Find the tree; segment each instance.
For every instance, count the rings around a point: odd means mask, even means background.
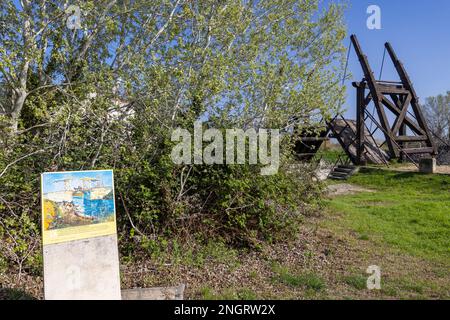
[[[439,95],[435,97],[431,97],[427,98],[424,106],[426,115],[430,128],[438,138],[448,142],[450,142],[450,91],[445,95]]]
[[[343,7],[335,4],[319,7],[320,0],[144,0],[75,1],[81,12],[81,29],[67,28],[68,2],[53,0],[0,1],[0,11],[5,24],[0,33],[0,213],[0,243],[13,246],[11,258],[19,264],[33,256],[30,238],[39,239],[39,173],[53,171],[115,168],[120,231],[124,239],[134,238],[126,248],[132,248],[138,243],[147,248],[161,234],[205,226],[201,231],[218,233],[236,242],[263,234],[272,236],[282,226],[292,225],[285,220],[295,216],[289,206],[304,201],[315,201],[306,176],[300,187],[291,181],[292,172],[269,178],[258,177],[254,168],[246,166],[179,166],[170,161],[171,133],[176,127],[191,128],[195,120],[202,119],[207,125],[218,129],[255,127],[284,128],[289,125],[300,127],[316,115],[329,117],[336,112],[344,91],[341,82],[345,60]],[[298,123],[288,123],[294,116]],[[7,233],[10,228],[18,232]]]
[[[12,123],[10,128],[17,130],[25,103],[32,93],[42,94],[50,89],[64,93],[82,83],[84,91],[109,92],[119,79],[130,89],[128,98],[137,100],[150,99],[163,100],[166,104],[163,118],[175,121],[181,110],[197,105],[196,116],[207,111],[227,117],[238,114],[240,123],[258,122],[279,126],[286,122],[286,115],[311,113],[317,111],[327,114],[342,93],[337,81],[340,75],[335,61],[342,63],[344,49],[340,43],[346,33],[342,23],[342,7],[332,5],[317,16],[318,1],[279,0],[234,2],[217,0],[201,1],[176,0],[122,1],[113,0],[104,2],[84,1],[80,4],[82,30],[67,29],[66,22],[72,12],[66,12],[67,2],[42,0],[36,1],[3,1],[0,7],[5,23],[0,36],[0,80],[8,91],[8,103],[3,106]]]

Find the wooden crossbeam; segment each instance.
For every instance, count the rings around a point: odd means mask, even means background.
[[[403,149],[403,152],[409,154],[420,154],[433,153],[433,148],[431,147],[427,147],[425,148],[415,148]]]
[[[385,47],[395,67],[405,89],[411,92],[412,98],[411,105],[416,118],[418,124],[428,138],[426,142],[427,146],[433,149],[432,154],[437,155],[437,149],[423,114],[419,103],[419,99],[413,86],[409,76],[402,62],[398,58],[393,49],[390,43],[385,43]]]
[[[370,91],[372,99],[376,107],[378,116],[380,120],[380,122],[384,129],[383,132],[388,145],[389,150],[391,154],[398,155],[398,151],[394,148],[394,144],[392,142],[390,138],[390,128],[387,117],[382,104],[383,95],[378,90],[377,83],[373,72],[369,64],[367,57],[363,52],[359,43],[355,35],[351,35],[351,40],[355,49],[359,61],[363,70],[364,76]],[[359,105],[358,108],[366,108],[363,105]]]
[[[378,130],[382,131],[385,138],[385,143],[389,149],[390,157],[401,158],[405,157],[414,162],[409,154],[436,154],[436,148],[422,112],[417,95],[403,65],[399,60],[389,43],[384,44],[388,53],[393,62],[401,81],[394,81],[376,80],[367,57],[363,52],[356,36],[352,35],[351,40],[364,74],[362,82],[352,82],[357,91],[356,127],[351,130],[355,135],[350,144],[354,150],[350,157],[354,163],[360,164],[363,159],[363,155],[368,152],[366,140],[368,134],[374,139],[374,133]],[[334,135],[348,152],[349,147],[343,143],[341,135],[346,135],[347,124],[340,130],[332,129]],[[375,131],[366,133],[365,128],[369,119],[376,125]],[[367,108],[372,100],[375,107],[378,120],[369,112]],[[422,147],[407,148],[407,144],[411,142],[419,142]],[[387,109],[395,116],[392,126],[389,122]],[[412,135],[408,134],[408,128],[412,131]]]
[[[402,135],[400,136],[396,136],[395,139],[398,142],[418,142],[425,141],[429,138],[426,136],[410,136]]]
[[[422,135],[426,135],[426,132],[420,128],[418,124],[415,123],[412,119],[407,116],[405,116],[404,121],[404,123],[410,127],[416,134]],[[395,105],[385,97],[383,97],[382,102],[389,110],[398,116],[401,114],[402,110],[401,110]]]
[[[392,132],[395,135],[399,132],[400,128],[404,121],[407,114],[407,113],[412,97],[409,93],[404,102],[400,101],[400,99],[395,99],[397,103],[398,106],[401,106],[401,111],[394,123],[393,127]]]

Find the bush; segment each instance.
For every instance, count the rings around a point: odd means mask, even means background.
[[[14,3],[5,9],[5,36],[0,39],[0,64],[6,71],[21,77],[19,82],[0,78],[0,111],[8,116],[0,116],[0,254],[21,271],[32,272],[33,266],[39,265],[40,221],[39,181],[41,172],[99,169],[115,169],[117,215],[121,250],[125,257],[134,257],[140,252],[151,254],[174,245],[172,239],[203,241],[220,237],[229,245],[257,247],[261,241],[270,241],[293,235],[300,216],[314,208],[318,190],[306,171],[294,173],[289,168],[289,157],[284,159],[279,174],[271,177],[261,177],[257,166],[178,166],[170,160],[172,130],[178,127],[190,129],[196,120],[203,119],[213,128],[279,128],[291,133],[296,125],[308,127],[319,115],[325,119],[337,111],[345,90],[339,83],[344,73],[345,61],[343,6],[334,3],[322,8],[317,0],[299,1],[291,0],[248,3],[231,1],[188,1],[177,4],[176,11],[170,2],[149,1],[125,4],[120,1],[108,5],[90,1],[80,5],[86,17],[84,21],[87,32],[68,32],[59,7],[49,10],[31,1],[29,11]],[[23,31],[24,24],[18,16],[30,22],[30,30]],[[285,140],[282,144],[285,157],[291,153]],[[30,46],[25,36],[35,40],[36,46]],[[48,22],[50,27],[38,30]],[[156,9],[158,13],[148,17]]]
[[[170,158],[172,143],[166,141],[169,132],[162,132],[149,125],[133,132],[133,143],[124,144],[116,135],[105,135],[100,155],[94,165],[86,161],[87,155],[95,153],[98,147],[86,145],[80,147],[79,142],[98,134],[98,123],[94,121],[82,121],[83,115],[77,112],[72,114],[71,130],[66,132],[60,128],[61,122],[55,121],[52,126],[36,133],[30,132],[8,142],[15,146],[0,152],[0,167],[4,167],[18,159],[23,158],[8,169],[0,179],[2,186],[0,196],[0,236],[2,240],[1,258],[6,260],[17,270],[40,274],[41,263],[40,242],[41,237],[40,214],[40,173],[54,171],[114,168],[116,187],[116,205],[120,246],[123,256],[135,258],[157,256],[158,252],[167,251],[175,242],[184,243],[191,241],[206,243],[214,239],[223,239],[227,245],[258,248],[262,242],[289,238],[295,235],[303,215],[313,211],[317,208],[320,189],[306,169],[294,171],[289,165],[289,158],[285,157],[278,174],[271,176],[260,176],[260,167],[256,165],[201,165],[191,166],[175,165]],[[64,135],[65,139],[63,149],[50,145],[45,141],[60,141]],[[40,144],[44,151],[34,154],[35,144]],[[153,136],[146,144],[144,137]]]

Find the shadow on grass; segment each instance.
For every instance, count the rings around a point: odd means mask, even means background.
[[[2,288],[0,288],[0,300],[37,300],[37,299],[26,292],[22,290],[18,289]]]
[[[392,178],[397,179],[410,179],[419,176],[427,176],[427,174],[418,172],[400,172],[402,173],[397,173],[392,176]]]

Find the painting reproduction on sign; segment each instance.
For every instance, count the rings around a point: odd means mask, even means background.
[[[114,184],[113,173],[110,169],[100,171],[88,171],[44,173],[41,180],[42,186],[42,224],[44,245],[49,244],[82,239],[107,235],[116,233],[114,194]]]

